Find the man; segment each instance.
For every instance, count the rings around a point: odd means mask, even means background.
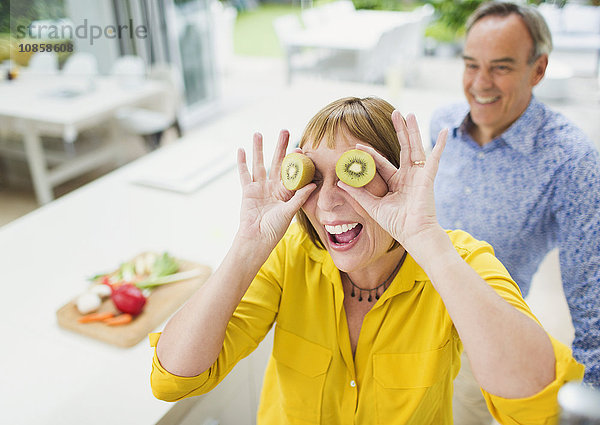
[[[534,7],[500,2],[485,2],[469,18],[463,57],[464,61],[463,87],[467,103],[443,108],[432,115],[431,131],[434,138],[442,128],[449,128],[447,145],[441,160],[435,188],[437,214],[442,225],[448,228],[460,228],[489,243],[519,285],[524,295],[528,293],[532,277],[542,260],[551,249],[558,247],[563,285],[575,329],[573,347],[575,358],[586,366],[585,382],[600,388],[600,156],[587,136],[563,116],[552,111],[532,95],[532,89],[543,79],[552,45],[550,33],[544,20]],[[479,389],[465,390],[469,368],[467,359],[463,357],[463,367],[455,383],[455,420],[456,424],[485,423],[483,419],[471,421],[463,417],[465,404],[480,405]]]

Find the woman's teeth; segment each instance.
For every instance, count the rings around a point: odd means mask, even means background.
[[[328,234],[329,240],[334,244],[331,246],[339,247],[344,246],[349,244],[358,237],[362,230],[362,225],[359,223],[347,223],[349,224],[334,225],[336,226],[328,225],[324,226]]]
[[[326,225],[324,226],[327,232],[331,234],[336,235],[347,232],[347,231],[352,229],[356,227],[359,223],[353,223],[349,224],[345,224],[332,226],[330,225]]]

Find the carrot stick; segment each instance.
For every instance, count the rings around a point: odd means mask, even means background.
[[[114,317],[114,313],[110,312],[103,312],[97,313],[99,312],[95,313],[92,313],[79,317],[78,320],[79,323],[89,323],[103,321],[110,318]]]
[[[105,323],[109,326],[114,326],[123,325],[129,323],[133,320],[133,316],[130,314],[124,313],[126,314],[121,314],[115,317],[108,318],[102,321]]]

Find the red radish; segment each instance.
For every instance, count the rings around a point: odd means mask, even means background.
[[[124,313],[135,315],[141,313],[146,302],[146,297],[143,295],[142,291],[133,284],[129,283],[126,283],[113,288],[111,298],[117,309]]]

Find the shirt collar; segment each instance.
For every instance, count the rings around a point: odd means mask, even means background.
[[[425,281],[429,279],[423,270],[408,253],[404,263],[388,288],[382,295],[380,300],[376,303],[383,303],[386,299],[402,293],[410,291],[414,286],[417,281]],[[321,255],[320,261],[322,262],[322,272],[330,281],[341,285],[339,270],[338,270],[329,254],[326,250],[319,250]]]
[[[468,104],[466,102],[456,107],[464,110],[462,111],[457,111],[454,116],[454,120],[451,124],[450,129],[454,137],[458,137],[458,133],[463,134],[467,134],[467,127],[471,121],[470,118],[470,113],[468,108]]]
[[[529,154],[533,152],[535,143],[535,139],[540,127],[544,109],[544,105],[532,95],[529,105],[524,112],[507,130],[494,140],[502,140],[509,146],[514,149],[523,154]],[[464,135],[468,134],[468,126],[472,124],[469,111],[464,115],[460,114],[454,123],[453,130],[454,138],[459,134]]]
[[[543,104],[532,95],[531,101],[524,112],[499,138],[506,142],[512,148],[523,154],[530,154],[534,151],[535,139],[539,131],[543,113]]]
[[[417,281],[425,281],[429,279],[423,270],[408,253],[405,261],[389,287],[384,293],[381,298],[385,301],[386,298],[390,298],[399,294],[410,291],[414,286]]]

